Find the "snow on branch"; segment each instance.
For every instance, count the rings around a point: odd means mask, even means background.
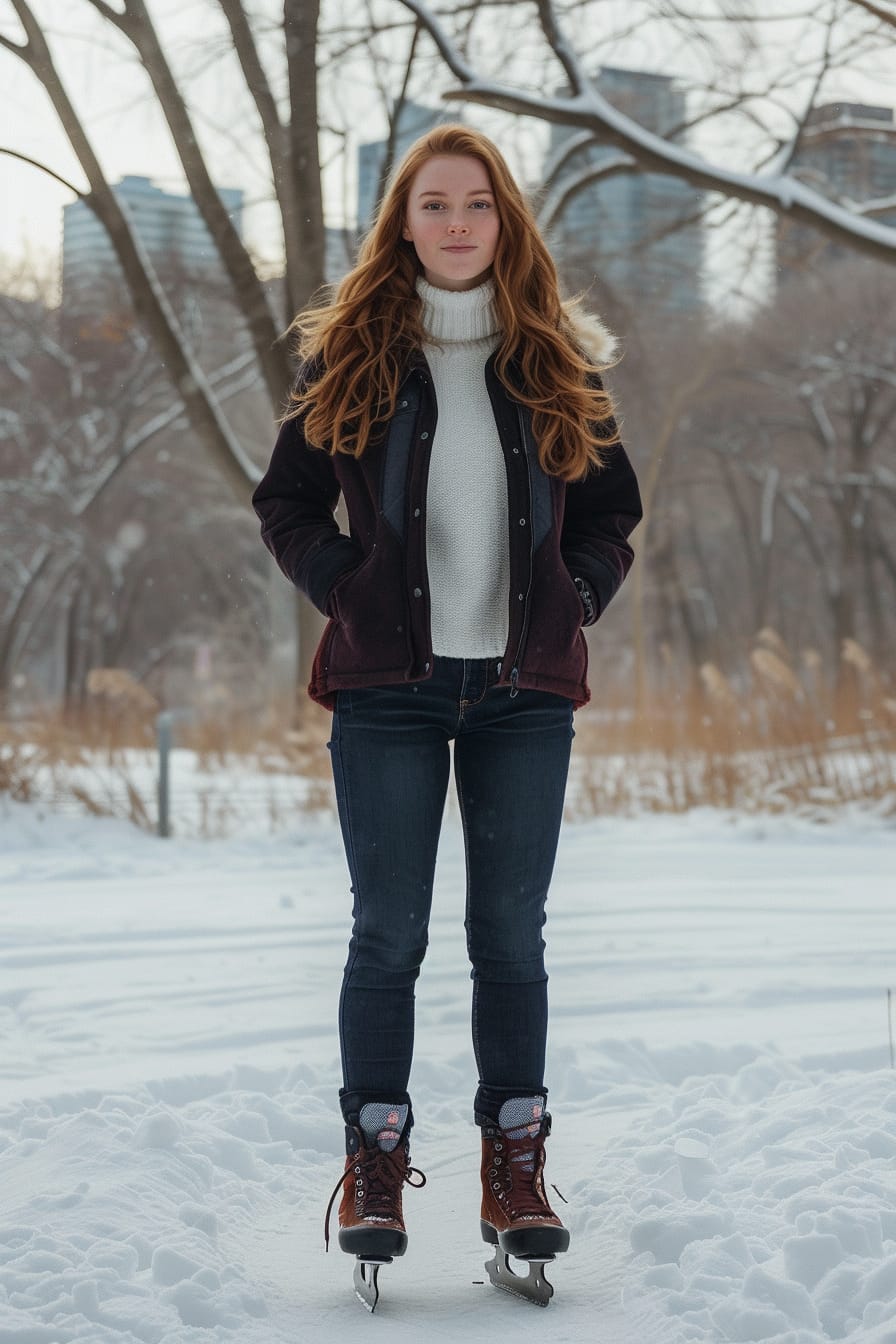
[[[461,81],[461,88],[444,91],[443,99],[476,103],[590,132],[604,144],[611,144],[632,155],[642,170],[677,177],[698,188],[766,208],[812,226],[830,238],[847,244],[854,250],[896,264],[896,229],[831,201],[786,172],[751,173],[718,166],[646,129],[607,101],[586,75],[562,33],[550,0],[538,0],[543,29],[574,90],[570,95],[541,95],[480,75],[463,57],[424,0],[399,0],[425,27],[449,69]]]

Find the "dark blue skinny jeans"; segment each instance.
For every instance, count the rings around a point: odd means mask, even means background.
[[[545,903],[556,854],[573,733],[571,700],[552,693],[496,686],[500,665],[496,660],[435,658],[433,676],[424,682],[338,692],[330,747],[340,821],[352,883],[354,921],[340,999],[339,1022],[344,1084],[340,1094],[344,1116],[354,1118],[366,1100],[411,1101],[407,1093],[414,1041],[414,988],[426,950],[437,848],[449,778],[451,740],[454,744],[454,768],[465,843],[467,878],[465,925],[472,980],[472,1038],[479,1079],[474,1110],[496,1120],[503,1099],[543,1093],[547,1015],[547,977],[544,962]]]

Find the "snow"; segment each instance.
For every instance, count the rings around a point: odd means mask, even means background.
[[[566,825],[549,905],[548,946],[552,1006],[548,1079],[554,1124],[546,1170],[573,1241],[548,1274],[557,1292],[546,1314],[488,1286],[478,1228],[478,1138],[469,1109],[476,1080],[468,1033],[469,983],[462,930],[463,855],[456,812],[449,808],[440,856],[430,949],[419,986],[413,1160],[428,1176],[424,1190],[406,1190],[409,1253],[380,1274],[381,1304],[370,1319],[352,1295],[350,1258],[323,1250],[323,1212],[342,1167],[336,1003],[347,935],[348,881],[337,828],[328,814],[311,814],[285,833],[160,840],[119,821],[0,802],[0,1190],[0,1344],[334,1341],[384,1327],[398,1344],[430,1338],[492,1344],[496,1335],[619,1344],[754,1342],[896,1344],[896,1074],[890,1069],[886,996],[896,935],[892,822],[845,811],[827,823],[710,812],[583,821]]]

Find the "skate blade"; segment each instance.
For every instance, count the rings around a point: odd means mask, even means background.
[[[355,1264],[353,1278],[353,1284],[356,1295],[368,1311],[372,1313],[375,1309],[379,1298],[378,1281],[378,1272],[382,1265],[392,1263],[392,1257],[372,1257],[364,1258],[358,1257]]]
[[[536,1305],[546,1307],[554,1294],[554,1289],[545,1276],[544,1265],[554,1260],[555,1256],[551,1255],[543,1258],[527,1258],[528,1270],[527,1275],[519,1275],[511,1268],[509,1255],[496,1247],[494,1258],[485,1264],[491,1283],[497,1287]]]

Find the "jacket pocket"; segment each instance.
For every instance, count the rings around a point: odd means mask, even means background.
[[[328,598],[328,608],[333,618],[344,624],[351,610],[352,592],[356,580],[361,579],[376,557],[376,542],[371,549],[358,566],[350,570],[337,581]]]
[[[583,626],[586,614],[585,607],[571,572],[564,562],[563,567],[564,585],[564,601],[568,602],[571,594],[574,598],[574,607],[579,617],[579,626]]]

